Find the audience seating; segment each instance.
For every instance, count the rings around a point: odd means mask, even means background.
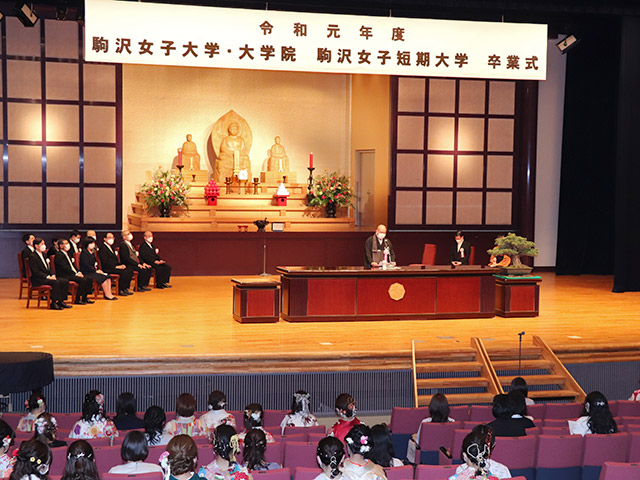
[[[598,480],[636,480],[640,479],[640,464],[636,463],[605,462],[602,471]]]
[[[318,444],[310,442],[297,442],[287,441],[284,445],[283,466],[289,468],[293,471],[297,467],[303,467],[312,468],[317,466],[316,453]]]
[[[450,417],[456,421],[463,422],[469,420],[469,406],[465,405],[450,406]]]
[[[425,464],[438,465],[440,447],[451,448],[453,438],[454,430],[462,426],[461,422],[432,423],[421,423],[419,438],[420,454],[420,463]]]
[[[629,445],[627,459],[628,462],[640,462],[640,432],[633,431],[628,433],[629,437]]]
[[[100,480],[123,480],[127,478],[131,478],[137,480],[163,480],[163,474],[159,472],[154,472],[150,473],[130,474],[120,474],[100,473]]]
[[[96,447],[94,443],[90,441],[93,447],[97,466],[99,472],[108,472],[113,466],[120,465],[123,463],[121,456],[121,446],[102,446]]]
[[[583,407],[582,403],[546,403],[545,419],[565,419],[565,420],[578,418],[581,414]]]
[[[496,443],[491,458],[507,466],[513,476],[523,476],[530,480],[534,480],[535,474],[535,465],[537,441],[537,437],[533,436],[524,436],[522,437],[500,437],[496,438]]]
[[[546,435],[569,435],[570,433],[569,428],[568,426],[558,427],[553,427],[543,426],[542,429],[542,433]]]
[[[301,467],[296,467],[294,473],[293,480],[313,480],[322,473],[322,470],[318,467],[313,468]]]
[[[536,480],[579,480],[581,476],[582,452],[584,445],[584,438],[581,436],[560,435],[562,436],[540,435],[538,439],[536,463]]]
[[[254,480],[291,480],[291,473],[289,468],[283,468],[281,469],[270,470],[260,471],[251,471],[251,474]]]
[[[619,401],[610,403],[610,407],[614,416],[625,417],[625,416],[634,417],[640,417],[640,402],[634,401],[623,400]]]
[[[26,414],[24,413],[3,413],[1,418],[10,425],[13,430],[15,431],[19,422],[20,418]]]
[[[451,460],[447,457],[441,452],[439,452],[439,465],[456,465],[462,463],[461,456],[462,443],[467,434],[472,430],[468,429],[455,429],[449,451],[452,457]]]
[[[326,436],[326,427],[323,425],[317,425],[319,426],[303,427],[295,427],[289,426],[285,427],[283,436],[288,438],[296,435],[303,434],[303,437],[301,441],[308,441],[309,434],[314,433],[318,433]]]
[[[268,427],[280,427],[281,423],[284,418],[290,411],[284,410],[273,410],[265,409],[264,412],[263,424],[265,428]]]
[[[428,407],[413,408],[399,407],[394,407],[391,414],[390,427],[392,434],[393,449],[397,458],[406,459],[406,455],[408,442],[411,435],[417,433],[421,421],[430,416]]]
[[[284,445],[281,440],[277,440],[273,443],[268,443],[265,452],[265,459],[270,462],[275,462],[281,465],[283,464],[284,449]],[[209,448],[210,452],[212,450],[210,446]]]
[[[527,411],[529,415],[533,417],[535,421],[542,419],[546,417],[546,403],[540,403],[533,405],[527,406]]]
[[[45,298],[47,308],[51,307],[51,293],[52,287],[47,285],[37,286],[33,286],[31,282],[31,273],[30,268],[28,262],[24,263],[25,274],[27,281],[27,302],[26,307],[29,308],[30,302],[33,297],[34,292],[37,298],[37,307],[41,307],[40,306],[41,299]]]
[[[485,423],[493,421],[495,419],[493,415],[491,406],[481,405],[472,405],[470,408],[469,420],[477,423]]]
[[[385,467],[384,469],[388,480],[412,480],[414,476],[414,469],[412,465],[406,465],[398,467]]]
[[[415,480],[440,480],[447,479],[454,474],[457,467],[456,465],[418,465],[416,469],[415,476]]]
[[[320,440],[326,436],[326,433],[309,433],[308,436],[307,441],[309,442],[313,442],[317,444]],[[397,452],[395,456],[398,456]]]
[[[585,435],[585,439],[582,463],[582,480],[598,480],[602,466],[606,461],[617,462],[625,462],[627,459],[629,436],[626,432],[606,435]]]

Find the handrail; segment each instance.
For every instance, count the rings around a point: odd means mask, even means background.
[[[488,392],[494,395],[503,394],[505,390],[503,390],[497,374],[493,366],[487,351],[481,339],[476,337],[472,337],[471,342],[471,346],[475,348],[478,354],[478,361],[481,362],[485,371],[488,382],[489,380]]]
[[[413,380],[414,400],[415,408],[419,407],[418,402],[418,396],[417,377],[416,358],[415,343],[416,341],[412,339],[412,364]]]
[[[583,402],[586,397],[585,393],[578,383],[573,377],[546,342],[541,337],[534,335],[533,338],[533,344],[540,347],[542,350],[542,355],[546,360],[550,360],[554,364],[553,371],[554,373],[565,377],[565,381],[568,383],[567,387],[571,387],[571,389],[579,394],[576,399],[576,401]]]

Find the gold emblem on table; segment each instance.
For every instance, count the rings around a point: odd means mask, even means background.
[[[403,285],[399,283],[395,283],[391,284],[388,290],[388,293],[391,299],[398,301],[404,298],[405,294],[405,289]]]

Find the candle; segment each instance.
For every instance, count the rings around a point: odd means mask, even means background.
[[[182,166],[182,149],[180,148],[178,148],[178,165],[181,166]]]
[[[310,159],[309,168],[313,168],[313,154],[311,151],[310,155]]]

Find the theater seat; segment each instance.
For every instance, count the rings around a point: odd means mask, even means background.
[[[251,471],[251,473],[253,480],[291,480],[291,474],[289,468],[278,469],[261,471]]]
[[[436,254],[437,250],[437,244],[430,244],[428,243],[424,245],[421,263],[419,264],[410,264],[410,266],[419,266],[424,265],[426,266],[435,265]]]
[[[538,435],[538,442],[536,464],[536,480],[579,480],[581,475],[582,453],[584,445],[584,438],[581,436],[559,435],[561,436],[549,435]]]
[[[640,479],[640,464],[636,463],[605,462],[600,476],[598,480],[636,480]]]

